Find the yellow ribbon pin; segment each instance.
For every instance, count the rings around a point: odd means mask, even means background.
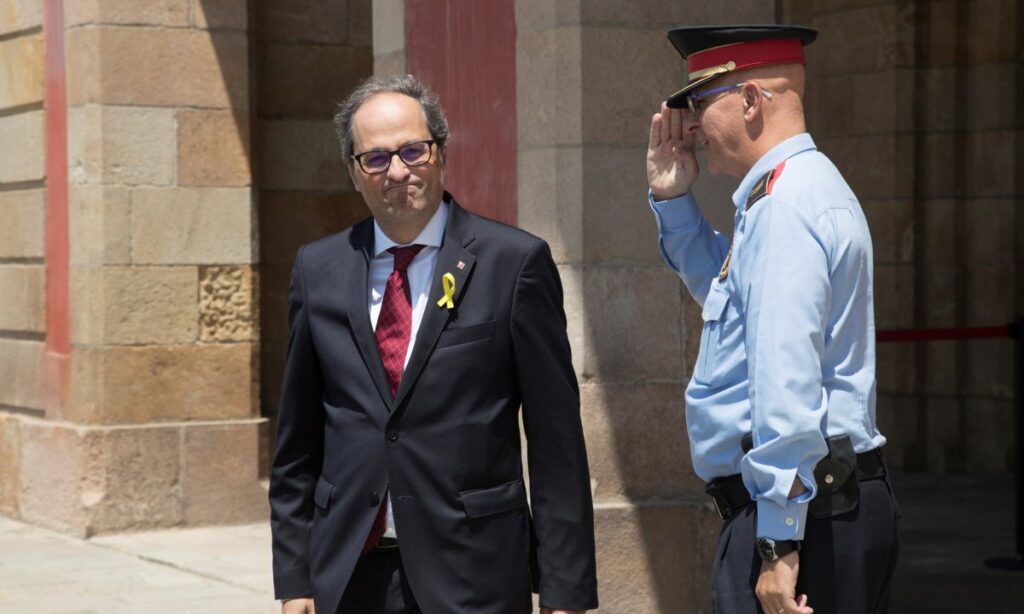
[[[454,308],[453,298],[455,293],[455,279],[452,273],[445,273],[442,278],[442,283],[444,292],[444,296],[440,299],[437,302],[438,307],[446,307],[450,310]]]

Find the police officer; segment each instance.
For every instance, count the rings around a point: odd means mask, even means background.
[[[886,441],[875,425],[875,350],[872,289],[872,245],[864,214],[853,191],[806,131],[802,104],[805,84],[803,47],[816,39],[815,30],[785,26],[683,27],[669,32],[669,39],[688,64],[688,84],[666,100],[652,120],[647,163],[650,205],[657,219],[661,253],[702,307],[703,327],[699,357],[686,393],[686,421],[693,463],[724,520],[713,570],[712,599],[715,613],[776,613],[885,612],[897,553],[898,513],[880,449]],[[709,169],[741,180],[732,198],[736,208],[732,240],[712,228],[701,214],[691,189],[700,172],[694,149],[701,146]]]

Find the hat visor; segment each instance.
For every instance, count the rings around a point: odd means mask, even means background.
[[[721,72],[708,75],[689,83],[681,89],[669,96],[666,100],[666,107],[676,109],[686,108],[688,104],[687,100],[690,94],[693,90],[710,82],[717,78],[729,73],[727,72]]]

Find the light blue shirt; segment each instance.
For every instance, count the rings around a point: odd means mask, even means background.
[[[827,452],[825,437],[848,434],[858,454],[883,445],[886,440],[876,427],[875,348],[872,283],[872,247],[868,227],[858,200],[833,164],[817,150],[809,134],[799,134],[775,146],[751,168],[732,197],[736,210],[731,261],[726,279],[719,278],[730,244],[728,237],[712,229],[700,212],[692,193],[668,201],[649,201],[656,215],[662,256],[683,280],[692,296],[702,305],[703,327],[699,357],[686,393],[686,422],[695,472],[706,481],[739,473],[757,506],[757,536],[778,540],[803,539],[808,504],[815,494],[814,466]],[[770,192],[746,208],[748,196],[760,178],[784,161],[786,166],[775,177]],[[809,491],[791,500],[787,496],[798,477]],[[749,431],[755,447],[744,456],[740,439]]]

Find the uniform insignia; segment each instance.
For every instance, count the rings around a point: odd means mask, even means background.
[[[772,170],[764,174],[755,184],[749,194],[744,208],[748,210],[759,200],[765,196],[771,194],[774,185],[782,173],[787,162],[784,160]]]
[[[760,199],[769,194],[768,186],[774,172],[774,169],[764,174],[755,184],[753,188],[748,195],[744,209],[748,210]]]
[[[732,250],[733,248],[731,244],[730,247],[719,274],[718,278],[720,282],[727,279],[731,261]]]

